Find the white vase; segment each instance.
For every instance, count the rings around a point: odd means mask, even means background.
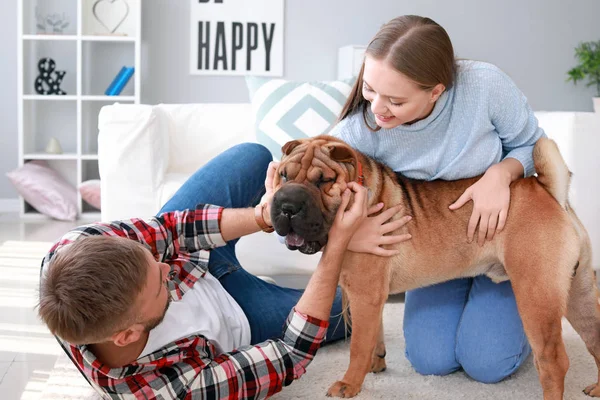
[[[600,97],[594,97],[593,100],[594,110],[595,112],[600,114]]]
[[[56,138],[52,137],[49,141],[45,149],[46,153],[53,154],[62,154],[63,151],[61,146],[59,142]]]

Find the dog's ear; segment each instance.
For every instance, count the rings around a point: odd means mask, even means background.
[[[330,156],[332,160],[339,162],[350,162],[354,160],[355,156],[353,150],[349,147],[345,145],[336,145],[330,147]]]
[[[297,140],[293,140],[286,143],[284,145],[281,150],[284,156],[285,155],[289,155],[295,147],[296,147],[301,144],[301,142]]]

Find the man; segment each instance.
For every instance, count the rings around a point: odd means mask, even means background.
[[[226,151],[193,175],[155,217],[82,226],[64,235],[43,260],[39,314],[77,366],[99,391],[114,399],[211,399],[268,398],[302,375],[322,342],[345,337],[344,322],[340,323],[341,295],[336,290],[343,254],[353,233],[367,215],[367,191],[357,184],[351,184],[344,195],[323,256],[305,291],[282,288],[263,281],[245,271],[236,259],[235,246],[238,238],[270,227],[269,206],[275,165],[265,147],[246,143]],[[263,181],[267,190],[258,214],[251,208],[265,192]],[[346,212],[351,190],[356,200]],[[328,326],[329,313],[335,316]]]

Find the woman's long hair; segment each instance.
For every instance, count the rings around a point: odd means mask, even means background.
[[[444,85],[446,90],[451,88],[455,78],[457,67],[452,43],[445,29],[429,18],[411,15],[396,17],[384,25],[371,41],[366,50],[365,55],[374,59],[387,62],[398,71],[416,83],[422,90],[431,90],[440,83]],[[339,117],[338,122],[356,112],[362,112],[366,126],[373,131],[378,131],[379,127],[372,128],[367,121],[368,101],[362,96],[364,65],[364,60],[357,79]]]

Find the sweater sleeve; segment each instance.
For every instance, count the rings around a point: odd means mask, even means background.
[[[533,148],[538,139],[546,136],[544,132],[538,125],[538,121],[525,96],[511,79],[499,69],[489,71],[490,84],[488,88],[490,92],[488,105],[491,121],[499,135],[502,142],[504,158],[515,158],[523,165],[525,178],[535,173],[533,162]]]

